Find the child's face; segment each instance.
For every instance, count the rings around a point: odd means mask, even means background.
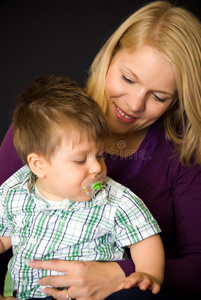
[[[91,197],[86,194],[82,186],[83,182],[89,175],[93,180],[98,173],[103,173],[103,180],[105,179],[107,171],[103,156],[104,149],[104,145],[98,146],[92,139],[88,141],[87,135],[83,134],[82,140],[78,141],[76,139],[76,131],[62,138],[61,144],[57,152],[51,157],[50,162],[45,161],[45,178],[41,179],[39,177],[39,189],[43,196],[50,200],[61,201],[59,200],[68,199],[74,201],[88,201]]]

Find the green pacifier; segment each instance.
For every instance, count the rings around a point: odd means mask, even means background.
[[[94,178],[88,177],[83,181],[82,186],[84,190],[85,193],[90,196],[94,200],[96,196],[98,193],[99,192],[104,189],[105,191],[106,189],[106,188],[103,184],[103,174],[101,173]]]

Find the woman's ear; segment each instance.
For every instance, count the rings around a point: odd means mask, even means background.
[[[36,153],[30,153],[29,155],[28,153],[27,159],[28,165],[32,172],[39,178],[45,178],[46,175],[45,170],[45,158],[42,156]]]

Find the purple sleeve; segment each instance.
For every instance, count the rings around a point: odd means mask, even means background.
[[[0,185],[15,172],[21,167],[24,165],[18,155],[13,143],[13,126],[11,125],[7,132],[5,137],[0,147]]]
[[[177,179],[174,184],[173,192],[174,204],[175,224],[177,240],[177,250],[178,258],[173,259],[173,258],[166,260],[165,275],[165,287],[177,288],[183,290],[187,290],[201,293],[200,279],[201,271],[201,194],[201,167],[197,165],[190,168],[180,166],[178,173]]]
[[[119,264],[119,265],[125,273],[125,276],[128,277],[131,273],[135,272],[135,267],[133,262],[131,258],[127,258],[126,260],[116,261],[115,262]]]
[[[174,200],[174,216],[177,241],[177,258],[166,257],[165,268],[165,274],[164,287],[176,290],[187,291],[201,294],[200,278],[201,270],[201,233],[200,235],[201,227],[201,167],[197,165],[189,168],[188,167],[180,166],[178,173],[175,177],[177,178],[173,184],[172,196]],[[134,272],[134,266],[131,259],[127,259],[123,261],[116,261],[124,271],[127,276]],[[172,251],[176,250],[174,245]],[[171,256],[168,251],[167,256]]]

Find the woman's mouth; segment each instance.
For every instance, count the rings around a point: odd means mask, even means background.
[[[115,112],[118,118],[119,119],[123,122],[126,123],[130,123],[135,121],[136,119],[136,118],[132,116],[127,114],[123,111],[115,104],[114,103],[115,111]]]

